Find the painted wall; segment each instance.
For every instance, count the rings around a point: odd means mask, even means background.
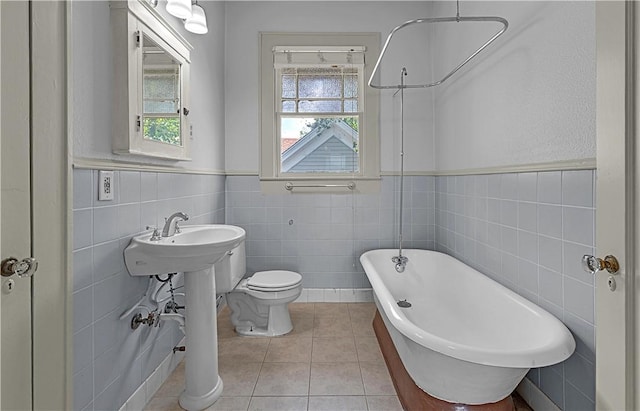
[[[511,27],[458,76],[436,89],[435,104],[436,167],[438,171],[458,170],[595,158],[595,2],[500,2],[466,2],[460,5],[462,15],[497,15],[508,19]],[[444,45],[448,38],[467,49],[479,41],[476,37],[454,37],[444,30],[433,41]],[[433,51],[437,52],[436,66],[451,66],[457,47],[446,46]],[[437,2],[434,8],[435,15],[444,15],[451,7],[449,2]]]
[[[178,162],[140,157],[115,155],[111,151],[112,54],[110,38],[110,17],[108,1],[77,1],[72,4],[72,66],[73,142],[73,152],[75,158],[105,159],[182,167],[207,171],[224,171],[224,4],[217,2],[203,2],[208,21],[209,33],[205,35],[196,35],[185,31],[178,19],[166,14],[163,1],[157,9],[195,47],[191,54],[191,75],[190,122],[193,128],[191,162]]]
[[[259,165],[259,84],[258,79],[259,31],[282,32],[380,32],[383,40],[395,26],[407,20],[429,14],[429,7],[427,2],[342,2],[227,2],[226,7],[227,30],[226,37],[227,46],[225,82],[226,92],[226,166],[229,173],[246,172],[257,174]],[[416,154],[406,165],[406,169],[415,171],[434,170],[434,160],[431,109],[424,110],[432,106],[430,90],[422,93],[411,92],[406,96],[405,133],[414,137],[406,140],[406,150]],[[399,169],[399,148],[398,98],[392,98],[393,91],[382,92],[380,125],[381,135],[381,171],[391,171]],[[422,45],[416,40],[411,44],[400,44],[389,52],[389,63],[383,66],[383,82],[399,82],[400,65],[391,62],[399,61],[417,66],[426,56],[413,52]]]
[[[176,165],[176,173],[115,171],[114,201],[102,202],[97,201],[97,170],[74,170],[73,217],[74,250],[73,255],[74,409],[114,410],[120,408],[171,352],[183,335],[174,322],[164,322],[157,328],[142,326],[134,331],[129,328],[132,314],[120,321],[119,316],[139,300],[147,289],[147,279],[130,277],[125,267],[122,254],[132,235],[144,230],[147,225],[162,226],[165,217],[176,211],[183,211],[190,215],[189,223],[224,223],[225,176],[217,175],[180,174],[180,168],[211,171],[224,171],[224,4],[217,2],[201,2],[207,13],[209,34],[201,36],[185,33],[177,19],[168,17],[193,45],[191,72],[191,123],[193,127],[192,162],[177,163],[157,160],[127,157],[128,161],[157,165]],[[111,51],[108,1],[79,2],[72,3],[72,86],[74,158],[121,160],[125,158],[111,153]],[[164,14],[164,1],[157,9]],[[150,386],[158,388],[161,380]],[[145,310],[135,310],[146,316]]]

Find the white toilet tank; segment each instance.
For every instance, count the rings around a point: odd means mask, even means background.
[[[245,242],[243,241],[220,261],[214,265],[215,273],[215,281],[216,293],[217,295],[227,293],[233,290],[244,276],[246,272],[246,261]]]

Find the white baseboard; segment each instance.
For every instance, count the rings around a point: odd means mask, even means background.
[[[171,374],[184,357],[185,351],[177,351],[168,355],[162,362],[140,386],[128,399],[122,406],[119,411],[142,411],[150,401],[158,390]],[[183,338],[178,345],[185,345],[185,338]]]
[[[373,302],[373,294],[371,288],[365,289],[356,289],[318,288],[310,288],[308,289],[303,289],[301,295],[293,302],[369,302]]]
[[[517,393],[521,396],[534,411],[561,411],[559,407],[552,401],[534,384],[528,379],[524,378],[516,389]]]

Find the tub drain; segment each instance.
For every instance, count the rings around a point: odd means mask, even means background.
[[[412,306],[410,302],[409,303],[406,299],[404,300],[397,301],[397,305],[402,308],[408,308]]]

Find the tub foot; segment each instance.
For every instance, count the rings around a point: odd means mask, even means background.
[[[384,321],[377,310],[373,322],[373,327],[380,347],[396,391],[400,401],[404,410],[411,411],[415,410],[434,411],[514,411],[515,407],[513,399],[509,396],[498,402],[486,404],[476,405],[454,404],[435,398],[423,391],[415,384],[403,365],[399,355],[385,326]]]

